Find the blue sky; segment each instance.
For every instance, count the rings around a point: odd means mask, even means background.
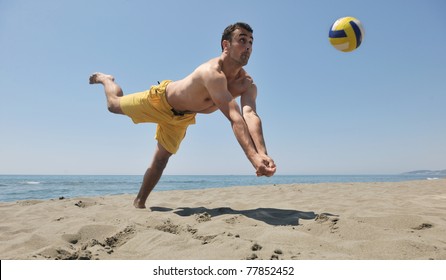
[[[0,5],[0,131],[0,174],[143,174],[149,163],[156,143],[154,138],[155,124],[134,125],[127,117],[107,113],[102,86],[88,84],[89,74],[98,71],[113,74],[126,93],[141,91],[164,79],[181,79],[206,60],[220,55],[220,37],[225,26],[238,21],[246,21],[253,27],[255,40],[252,56],[246,69],[253,77],[259,89],[258,112],[262,119],[267,148],[278,166],[277,174],[391,174],[420,169],[446,169],[446,51],[446,1],[439,0],[351,1],[206,1],[202,0],[120,1],[61,1],[1,0]],[[228,122],[220,112],[198,116],[196,125],[190,127],[179,151],[170,161],[165,174],[255,174],[253,169],[236,141]],[[339,17],[354,16],[362,22],[366,33],[361,47],[352,53],[340,53],[329,44],[327,36],[330,25]]]

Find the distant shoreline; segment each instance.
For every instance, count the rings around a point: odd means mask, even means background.
[[[403,173],[400,175],[417,175],[434,176],[446,176],[446,170],[415,170],[417,171],[412,171]]]

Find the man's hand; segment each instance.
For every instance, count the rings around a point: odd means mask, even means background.
[[[264,176],[269,177],[274,175],[276,171],[276,166],[273,160],[268,156],[259,154],[257,160],[256,158],[256,163],[258,164],[255,165],[256,171],[256,175],[259,176]]]

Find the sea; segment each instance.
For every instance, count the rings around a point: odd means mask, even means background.
[[[82,197],[128,194],[136,194],[139,190],[143,176],[139,175],[0,175],[0,202],[7,202],[21,200],[39,200]],[[276,175],[272,177],[260,177],[245,175],[164,175],[153,191],[185,190],[229,187],[234,186],[248,186],[282,184],[308,183],[371,182],[395,182],[413,180],[433,180],[439,178],[430,178],[425,175],[405,175]]]

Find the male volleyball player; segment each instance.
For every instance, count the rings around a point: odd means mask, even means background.
[[[166,80],[144,92],[124,95],[122,89],[114,80],[113,76],[100,73],[95,73],[90,76],[90,84],[102,84],[106,95],[109,112],[130,116],[134,123],[152,122],[158,124],[155,137],[158,142],[151,165],[145,173],[140,191],[134,201],[134,207],[144,209],[147,198],[160,179],[171,155],[176,153],[185,135],[188,126],[195,123],[195,117],[197,113],[207,114],[220,110],[227,118],[231,125],[235,136],[246,155],[256,171],[257,176],[272,176],[276,171],[276,166],[272,158],[268,155],[264,139],[261,120],[256,111],[257,88],[252,79],[243,68],[248,62],[252,51],[253,41],[253,31],[248,24],[239,22],[228,26],[224,31],[221,41],[222,52],[220,56],[212,59],[197,67],[190,75],[179,81]],[[239,96],[241,108],[235,100]]]

